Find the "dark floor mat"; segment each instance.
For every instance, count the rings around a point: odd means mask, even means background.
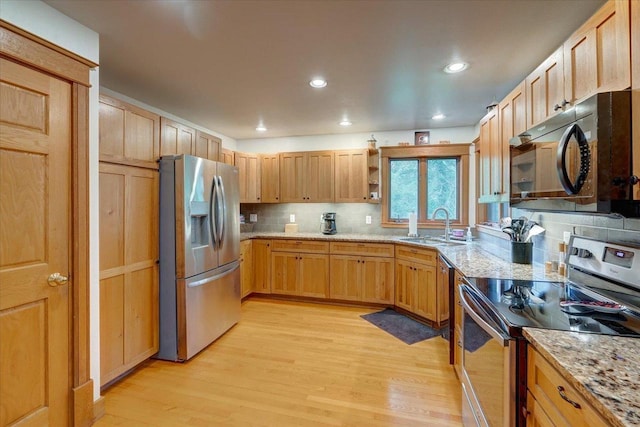
[[[388,333],[410,345],[437,336],[442,336],[447,328],[441,330],[437,330],[414,320],[395,311],[389,308],[382,311],[363,315],[361,317]]]

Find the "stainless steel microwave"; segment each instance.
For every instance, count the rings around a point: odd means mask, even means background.
[[[510,206],[529,210],[562,211],[621,215],[627,217],[640,217],[640,203],[632,200],[632,189],[638,180],[632,176],[632,139],[631,96],[629,91],[598,93],[510,140]]]

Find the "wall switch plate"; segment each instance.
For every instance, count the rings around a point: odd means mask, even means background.
[[[289,219],[290,223],[295,223],[295,214],[290,214],[290,218]]]
[[[250,214],[249,217],[250,217],[249,221],[252,223],[257,222],[257,214]]]
[[[365,218],[365,223],[367,224],[371,224],[372,222],[372,217],[369,215],[368,214]]]

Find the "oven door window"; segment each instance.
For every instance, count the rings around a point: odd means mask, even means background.
[[[464,346],[463,361],[463,367],[475,396],[489,426],[500,426],[505,425],[505,420],[509,417],[505,412],[509,407],[506,401],[508,394],[508,348],[483,330],[465,310],[463,330],[463,342]]]
[[[590,131],[594,126],[592,116],[587,116],[571,124],[539,137],[529,143],[510,147],[511,165],[511,196],[514,201],[538,198],[569,198],[578,203],[589,203],[594,196],[594,187],[593,178],[596,166],[594,155],[597,144],[595,132]]]

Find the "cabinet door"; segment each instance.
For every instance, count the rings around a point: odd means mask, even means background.
[[[329,297],[333,299],[360,301],[362,296],[361,288],[364,283],[361,273],[361,258],[356,256],[342,255],[330,255],[330,282]]]
[[[491,141],[491,124],[489,121],[489,117],[484,117],[480,123],[480,140],[479,144],[480,150],[480,166],[481,170],[479,171],[480,185],[480,201],[484,201],[491,196],[491,150],[492,146]],[[491,114],[495,117],[495,112]]]
[[[335,203],[348,202],[366,202],[368,198],[368,155],[367,150],[349,150],[345,151],[335,151]]]
[[[565,98],[572,104],[598,92],[627,89],[630,85],[630,70],[629,15],[629,1],[608,1],[564,43],[564,87]]]
[[[416,263],[413,286],[413,292],[414,298],[412,302],[412,312],[429,320],[437,321],[437,303],[436,284],[437,280],[436,275],[436,268],[432,266],[424,266]]]
[[[271,293],[271,241],[269,240],[257,239],[252,241],[253,261],[253,288],[256,293]]]
[[[230,165],[235,165],[234,158],[234,152],[231,150],[223,148],[221,148],[220,151],[220,156],[219,161]]]
[[[195,156],[207,159],[214,161],[219,161],[220,154],[221,140],[218,138],[201,131],[196,131]]]
[[[413,290],[414,272],[414,267],[412,263],[402,260],[396,260],[395,269],[396,280],[395,281],[395,305],[406,310],[412,311]]]
[[[631,22],[631,41],[632,52],[631,56],[632,60],[632,115],[633,113],[632,123],[640,123],[640,2],[636,1],[632,1],[630,6]],[[633,136],[633,166],[634,170],[633,175],[640,176],[640,126],[632,126]],[[640,184],[633,186],[633,196],[635,200],[640,200]]]
[[[191,155],[195,154],[195,137],[196,133],[195,129],[161,116],[161,128],[160,151],[160,156],[169,155],[173,155],[186,154]]]
[[[537,401],[530,392],[527,393],[526,420],[526,427],[554,427],[556,426],[551,420]]]
[[[261,197],[260,193],[261,189],[261,185],[260,181],[261,175],[259,156],[256,154],[251,154],[236,152],[235,155],[235,164],[239,170],[240,200],[241,203],[259,203]]]
[[[157,168],[156,160],[159,156],[159,143],[160,119],[158,115],[122,101],[101,95],[99,107],[99,138],[100,160],[126,164],[137,165],[143,167]]]
[[[299,273],[297,287],[297,295],[313,297],[327,298],[329,294],[329,255],[313,254],[305,254],[299,254]]]
[[[271,259],[272,274],[271,285],[271,293],[278,294],[297,295],[298,291],[296,285],[298,281],[298,275],[300,255],[296,253],[276,252],[271,252]]]
[[[525,79],[526,89],[526,98],[528,106],[527,128],[530,128],[551,116],[561,111],[564,103],[564,80],[563,57],[563,48],[560,47]]]
[[[334,153],[331,151],[323,151],[319,152],[308,152],[308,159],[307,163],[308,167],[307,174],[303,180],[303,183],[306,184],[306,201],[311,202],[322,202],[327,203],[334,202]]]
[[[280,171],[280,189],[282,202],[286,203],[307,201],[307,197],[305,193],[305,181],[312,178],[306,175],[307,163],[307,157],[305,153],[301,152],[294,152],[292,153],[280,153],[279,157]]]
[[[501,187],[495,189],[508,197],[510,193],[510,160],[509,143],[511,138],[526,131],[526,114],[525,85],[522,81],[499,105],[499,148],[502,165],[501,180]]]
[[[240,270],[241,292],[241,296],[244,297],[250,294],[253,290],[253,261],[252,244],[251,240],[246,240],[241,242],[240,247]]]
[[[439,325],[449,318],[449,267],[439,258],[437,270],[436,290],[437,302],[437,321]]]
[[[279,157],[276,153],[271,155],[261,155],[261,201],[264,203],[278,203],[280,200],[280,180]]]
[[[362,288],[361,301],[365,302],[394,304],[394,258],[363,257],[361,264],[361,277],[360,281]]]

